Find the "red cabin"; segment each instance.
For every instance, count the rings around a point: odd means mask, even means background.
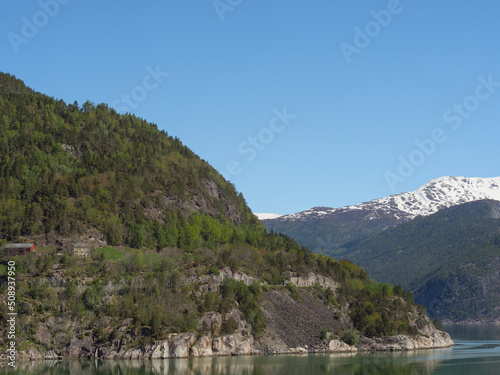
[[[9,244],[5,246],[4,251],[4,255],[7,256],[12,256],[23,255],[28,254],[35,250],[36,246],[32,243],[27,243],[23,244]]]

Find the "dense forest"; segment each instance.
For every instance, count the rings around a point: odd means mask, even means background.
[[[125,244],[134,247],[157,247],[176,246],[187,249],[193,249],[205,243],[213,245],[232,242],[250,242],[258,246],[266,232],[246,204],[243,197],[207,163],[198,157],[178,139],[169,136],[144,120],[131,115],[120,115],[103,103],[95,106],[92,102],[68,104],[30,90],[22,82],[7,74],[1,74],[0,79],[0,237],[8,240],[52,233],[63,236],[84,232],[89,227],[99,228],[104,234],[108,243],[114,245]]]
[[[312,273],[329,277],[339,285],[335,290],[315,285],[314,292],[318,303],[327,305],[340,318],[336,333],[352,344],[360,334],[370,337],[403,333],[417,335],[424,311],[402,287],[372,282],[362,268],[350,262],[313,253],[285,235],[268,232],[247,206],[242,195],[215,170],[179,141],[146,121],[129,114],[121,115],[104,104],[67,104],[27,88],[23,82],[8,74],[0,74],[0,243],[38,240],[38,253],[15,257],[18,285],[17,296],[19,311],[18,334],[25,348],[31,346],[60,352],[76,340],[91,338],[93,345],[110,345],[118,339],[125,340],[129,347],[165,337],[172,333],[195,331],[202,335],[205,328],[197,323],[206,312],[218,312],[225,317],[235,309],[241,312],[255,338],[262,336],[268,325],[259,305],[264,295],[275,288],[300,301],[300,294],[289,280],[292,274],[305,275]],[[54,238],[64,242],[69,238],[76,238],[90,230],[101,232],[107,245],[95,249],[89,259],[58,253]],[[256,280],[251,284],[226,278],[215,290],[201,288],[199,278],[205,276],[216,277],[224,269],[243,272]],[[232,333],[236,328],[234,320],[226,317],[218,334]],[[2,295],[6,291],[5,272],[7,259],[3,257],[0,267]],[[7,312],[6,303],[0,303],[4,320]],[[340,323],[342,315],[347,323]]]
[[[306,220],[288,220],[281,218],[262,221],[268,230],[285,234],[293,238],[302,245],[307,247],[314,251],[335,257],[342,257],[348,250],[344,247],[351,242],[366,238],[387,228],[398,224],[398,220],[390,216],[381,217],[376,220],[366,220],[366,216],[371,213],[367,210],[361,210],[342,211],[332,215],[328,215],[310,218]],[[330,208],[314,207],[311,211],[331,210]]]
[[[500,316],[498,311],[500,279],[496,270],[500,262],[500,203],[486,200],[468,203],[448,208],[426,217],[418,217],[413,220],[385,230],[364,240],[356,241],[346,245],[349,260],[357,262],[369,272],[370,276],[379,281],[391,283],[398,282],[413,292],[417,301],[426,305],[431,315],[444,319],[458,321],[470,319],[479,319],[494,320]]]

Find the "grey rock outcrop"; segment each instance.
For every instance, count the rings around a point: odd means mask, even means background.
[[[356,346],[351,346],[339,340],[335,339],[336,340],[331,340],[328,344],[327,352],[340,353],[353,353],[358,352],[358,350]]]
[[[330,288],[335,291],[338,288],[339,284],[331,279],[330,277],[319,275],[310,272],[307,276],[298,276],[292,273],[289,281],[293,284],[298,287],[312,287],[316,284],[320,284],[319,285],[324,288]]]

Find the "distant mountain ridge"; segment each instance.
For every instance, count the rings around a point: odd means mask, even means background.
[[[354,242],[346,246],[343,257],[364,267],[372,278],[379,282],[398,283],[412,291],[417,302],[425,305],[430,315],[441,319],[455,321],[474,320],[491,321],[500,320],[500,274],[498,270],[500,266],[500,202],[493,200],[480,200],[443,209],[432,215],[423,216],[380,232],[364,240]]]
[[[442,177],[431,181],[416,190],[342,208],[316,207],[306,211],[262,221],[267,229],[286,234],[313,250],[357,263],[366,269],[370,277],[379,282],[398,283],[413,292],[417,302],[424,305],[431,316],[450,321],[500,321],[500,277],[498,271],[500,264],[500,177],[488,178]]]
[[[500,201],[500,177],[487,178],[475,177],[457,177],[447,176],[434,179],[412,192],[406,192],[354,205],[339,208],[317,207],[301,212],[269,219],[261,217],[267,229],[286,234],[296,239],[299,243],[312,249],[329,251],[334,254],[336,249],[351,241],[363,238],[389,227],[394,226],[413,219],[418,216],[427,216],[435,213],[442,209],[470,202],[488,199]]]
[[[486,178],[474,177],[476,178],[446,176],[434,179],[412,192],[406,192],[350,206],[345,206],[340,208],[316,207],[300,212],[288,215],[270,214],[255,214],[262,220],[279,218],[284,221],[306,220],[311,217],[323,217],[333,214],[338,211],[371,209],[376,212],[380,210],[386,213],[393,211],[396,216],[399,210],[402,214],[411,218],[418,216],[426,216],[434,213],[444,208],[469,202],[487,199],[500,200],[500,177]]]

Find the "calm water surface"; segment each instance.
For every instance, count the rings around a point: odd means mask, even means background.
[[[265,374],[279,375],[328,374],[346,374],[373,375],[377,374],[396,375],[404,374],[415,375],[425,374],[434,375],[450,374],[457,375],[496,375],[500,374],[500,326],[459,326],[446,328],[456,343],[455,348],[412,352],[388,353],[370,353],[350,355],[340,355],[261,356],[141,361],[104,361],[98,360],[76,361],[62,361],[26,364],[15,371],[0,370],[0,374],[8,373],[27,374],[76,374],[131,375],[148,374],[169,375],[200,374],[206,375],[232,374],[236,375]]]

